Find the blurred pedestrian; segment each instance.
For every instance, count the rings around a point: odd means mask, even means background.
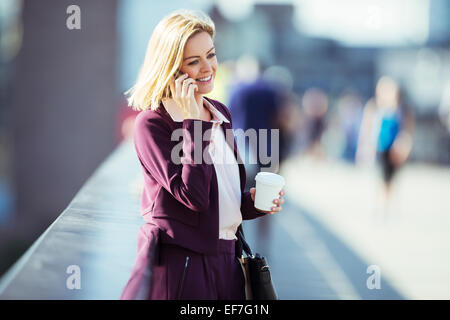
[[[383,180],[383,205],[385,212],[388,208],[391,192],[392,180],[399,168],[405,163],[409,156],[412,148],[412,133],[414,126],[414,119],[403,98],[398,83],[393,79],[383,75],[376,84],[375,96],[368,101],[364,109],[363,117],[358,144],[357,157],[357,162],[360,164],[366,163],[373,164],[378,161],[381,167]]]
[[[246,74],[246,77],[241,76],[242,81],[238,82],[232,89],[230,96],[230,111],[233,117],[235,129],[242,129],[243,131],[252,130],[256,135],[257,139],[252,141],[247,145],[243,138],[237,140],[241,142],[240,148],[241,154],[246,155],[242,159],[245,163],[247,171],[247,187],[253,185],[256,174],[261,171],[261,168],[272,166],[274,163],[263,163],[262,157],[267,157],[273,159],[277,157],[276,161],[279,165],[279,154],[272,154],[272,151],[279,151],[279,141],[272,141],[272,129],[279,130],[277,119],[281,104],[283,103],[283,97],[275,84],[265,79],[262,75],[260,63],[254,58],[253,63],[245,64],[244,67],[248,72],[243,72],[241,68],[242,64],[237,63],[237,74]],[[261,145],[260,134],[262,129],[267,131],[267,144],[264,143],[267,153],[261,150]],[[245,61],[248,61],[249,57],[245,56]],[[273,171],[278,171],[278,165],[276,167]],[[249,65],[253,67],[249,70]]]
[[[344,146],[341,155],[343,159],[351,163],[355,162],[357,146],[363,111],[363,103],[361,97],[356,91],[348,90],[339,97],[337,106],[339,118],[340,127],[344,135]]]
[[[325,156],[325,152],[321,144],[322,136],[326,128],[326,119],[329,101],[327,95],[322,89],[316,88],[310,88],[305,91],[302,100],[302,108],[305,124],[306,154],[311,156],[316,160],[323,159]]]
[[[442,93],[441,100],[439,108],[439,114],[440,120],[446,131],[444,144],[445,148],[445,159],[446,163],[450,164],[450,80],[445,85]]]

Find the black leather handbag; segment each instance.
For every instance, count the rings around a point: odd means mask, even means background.
[[[248,300],[277,300],[278,298],[275,289],[273,285],[269,267],[265,258],[258,253],[257,252],[254,256],[244,236],[242,226],[238,228],[239,249],[241,256],[240,262],[244,273],[246,285],[245,284],[246,298]],[[246,257],[241,253],[245,252]]]

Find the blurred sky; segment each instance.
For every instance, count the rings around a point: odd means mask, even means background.
[[[422,44],[428,39],[428,28],[429,0],[342,0],[338,1],[316,0],[297,1],[297,16],[300,29],[305,33],[310,35],[335,39],[345,44],[361,46],[384,46],[397,45]]]

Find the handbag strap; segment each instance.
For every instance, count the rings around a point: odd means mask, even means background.
[[[253,256],[253,254],[248,243],[246,242],[243,229],[241,224],[238,228],[238,232],[239,238],[238,236],[241,246],[242,250],[246,253],[247,256]]]

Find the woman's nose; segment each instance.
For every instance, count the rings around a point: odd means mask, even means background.
[[[212,71],[212,64],[208,61],[204,61],[201,66],[201,72],[208,72]]]

